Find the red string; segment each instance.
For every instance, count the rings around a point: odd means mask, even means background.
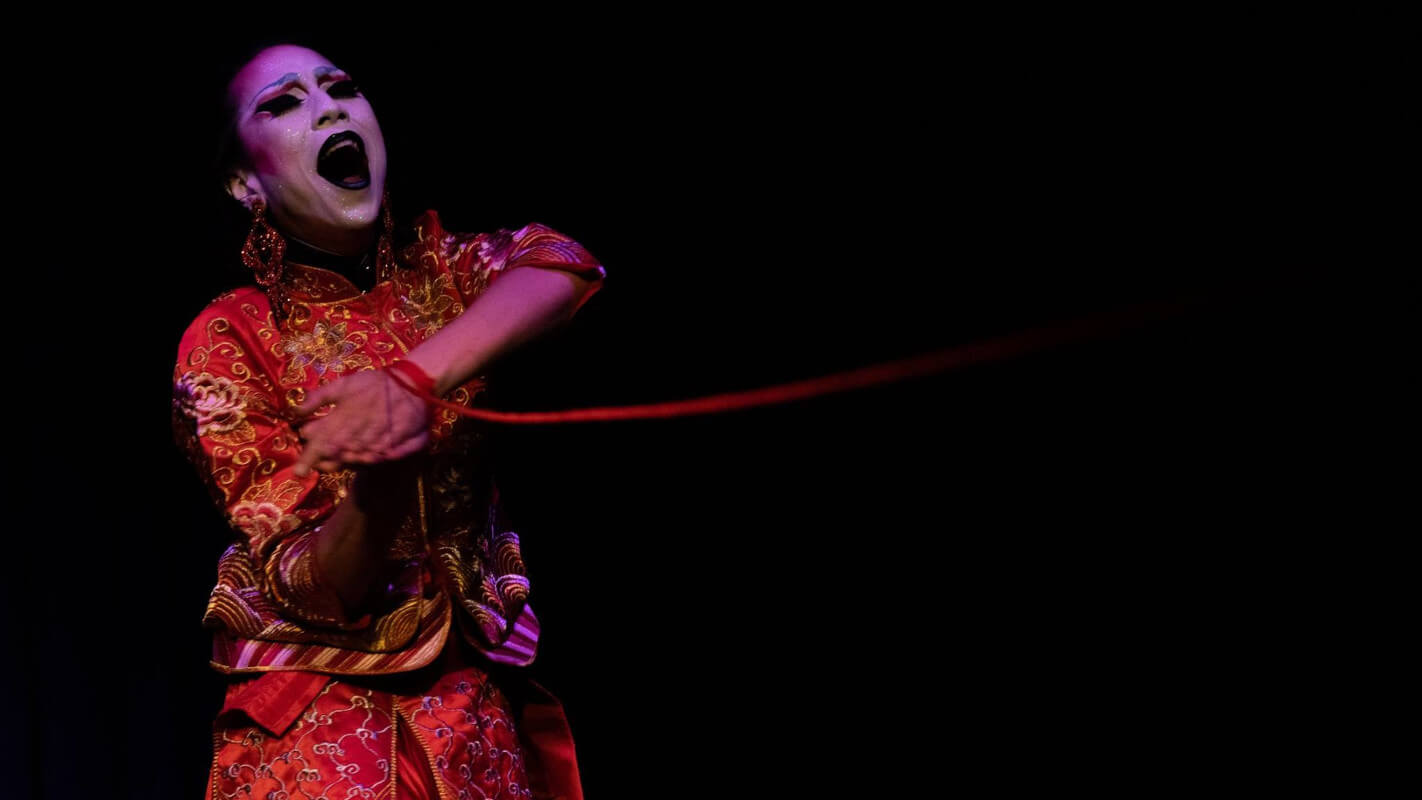
[[[1064,344],[1109,334],[1179,310],[1179,306],[1159,305],[1025,331],[916,356],[809,379],[750,390],[731,392],[670,402],[539,412],[506,412],[464,407],[418,392],[423,400],[468,417],[513,424],[535,424],[663,418],[726,412],[793,401],[908,379],[982,363],[1006,359]]]
[[[436,385],[434,379],[430,376],[419,366],[408,360],[402,360],[393,362],[385,367],[402,387],[422,398],[433,396]]]

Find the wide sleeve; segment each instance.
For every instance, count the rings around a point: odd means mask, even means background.
[[[502,275],[516,268],[533,267],[566,271],[583,278],[587,283],[572,312],[576,313],[605,284],[606,268],[584,246],[570,237],[542,223],[532,222],[516,230],[499,228],[491,233],[464,234],[445,231],[435,211],[428,211],[420,220],[420,228],[428,246],[426,253],[438,252],[452,279],[453,286],[465,308]]]
[[[257,605],[274,605],[282,618],[305,624],[352,630],[370,626],[370,615],[348,620],[338,595],[322,580],[315,558],[315,533],[347,492],[347,475],[315,473],[299,479],[291,471],[301,451],[300,440],[265,365],[263,342],[272,335],[258,315],[271,319],[255,302],[234,302],[210,307],[188,327],[181,341],[174,373],[173,419],[175,436],[200,474],[238,539],[223,560],[229,569],[249,569],[264,596]]]

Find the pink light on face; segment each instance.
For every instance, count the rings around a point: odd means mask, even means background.
[[[354,254],[367,247],[377,227],[386,174],[386,152],[383,136],[372,108],[347,74],[318,53],[302,47],[283,45],[263,50],[237,73],[228,88],[237,110],[236,132],[250,167],[239,170],[231,186],[235,197],[256,196],[265,201],[276,224],[290,235],[332,252]],[[339,169],[353,178],[344,182],[332,179],[330,152],[341,149]],[[325,148],[327,175],[321,173]],[[344,133],[345,141],[331,138]]]

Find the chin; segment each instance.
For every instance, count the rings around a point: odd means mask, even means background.
[[[381,199],[378,195],[357,205],[350,207],[334,221],[335,225],[344,229],[357,230],[363,229],[380,222]]]
[[[335,197],[330,210],[330,219],[326,222],[333,227],[348,230],[360,230],[379,223],[381,215],[382,186],[372,181],[370,186],[357,192],[346,193],[341,189],[342,194]]]

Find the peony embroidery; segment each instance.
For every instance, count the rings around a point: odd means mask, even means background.
[[[513,233],[505,229],[499,229],[493,233],[478,240],[478,258],[482,267],[487,270],[493,268],[495,263],[503,259],[513,244]]]
[[[288,514],[279,506],[270,502],[243,501],[234,505],[230,512],[231,524],[249,537],[250,545],[253,551],[258,551],[265,542],[275,537],[292,532],[300,526],[301,520],[294,515]]]
[[[187,372],[176,383],[177,400],[181,412],[195,421],[198,435],[210,437],[214,441],[228,445],[240,445],[255,441],[255,429],[246,418],[245,409],[247,405],[245,393],[242,388],[229,379],[207,373]]]
[[[455,261],[470,245],[473,241],[474,237],[452,234],[446,234],[441,238],[440,243],[446,261]]]

